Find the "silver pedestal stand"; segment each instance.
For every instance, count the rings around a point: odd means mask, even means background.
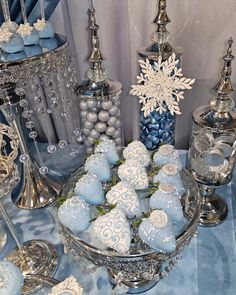
[[[3,166],[7,169],[3,169],[0,180],[1,193],[0,198],[0,214],[3,218],[17,246],[14,250],[9,253],[7,259],[12,262],[20,268],[25,278],[22,294],[30,294],[38,290],[44,286],[44,283],[40,280],[32,279],[32,275],[52,276],[55,272],[58,264],[57,253],[55,247],[46,241],[40,240],[31,240],[23,243],[19,237],[11,220],[7,212],[2,203],[2,199],[9,195],[17,184],[20,178],[17,166],[8,161],[9,166]],[[17,145],[18,140],[11,127],[4,125],[4,135],[10,139],[10,147],[17,151],[18,146]],[[8,155],[4,155],[1,161],[8,159]],[[3,138],[3,134],[1,134],[1,138]],[[14,158],[10,159],[14,161]]]

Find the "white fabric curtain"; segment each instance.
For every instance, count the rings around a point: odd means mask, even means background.
[[[168,14],[172,22],[167,27],[171,35],[171,44],[175,47],[181,47],[183,51],[183,72],[188,77],[197,78],[193,90],[186,92],[185,99],[181,104],[183,114],[177,118],[176,135],[176,148],[187,148],[191,132],[191,113],[197,107],[207,103],[215,94],[211,90],[218,80],[223,64],[222,57],[225,53],[228,38],[231,36],[236,40],[236,0],[167,0]],[[100,26],[100,39],[103,54],[106,59],[104,66],[108,69],[111,79],[119,80],[123,85],[122,108],[124,133],[125,139],[138,137],[139,129],[139,107],[136,99],[128,95],[131,85],[135,82],[138,69],[137,62],[138,58],[137,51],[141,48],[149,45],[155,28],[152,23],[157,11],[157,0],[94,0],[94,5],[97,12],[97,22]],[[71,46],[72,54],[76,57],[80,79],[85,79],[89,65],[86,60],[89,52],[88,18],[87,11],[91,0],[62,0],[52,17],[57,31],[67,35]],[[235,64],[231,81],[236,82],[236,64]],[[236,56],[236,43],[234,51]]]

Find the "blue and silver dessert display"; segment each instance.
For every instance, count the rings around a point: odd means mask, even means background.
[[[146,146],[149,150],[153,150],[157,148],[164,143],[174,145],[175,141],[175,116],[167,109],[161,113],[154,111],[149,115],[144,117],[144,111],[141,111],[140,118],[140,139]],[[154,21],[157,26],[157,30],[153,37],[153,43],[147,48],[139,51],[139,56],[145,59],[149,59],[152,65],[157,60],[160,55],[163,61],[167,60],[172,54],[174,51],[176,54],[176,58],[180,60],[181,54],[176,52],[169,43],[169,33],[166,28],[166,26],[170,21],[166,11],[166,0],[159,0],[158,8],[159,7],[158,13]]]
[[[88,72],[88,80],[79,86],[78,90],[82,130],[86,140],[84,142],[86,146],[88,155],[92,153],[95,147],[95,142],[106,138],[113,139],[120,152],[122,148],[122,133],[121,124],[120,101],[120,97],[122,86],[119,82],[109,80],[106,70],[102,68],[102,64],[103,58],[100,49],[100,44],[98,34],[99,27],[96,22],[95,15],[95,10],[93,6],[90,12],[90,23],[92,51],[88,59],[92,63],[92,67]]]
[[[192,174],[199,185],[202,196],[202,208],[200,218],[200,224],[204,226],[211,226],[218,225],[226,219],[228,211],[226,202],[217,194],[215,193],[215,189],[230,182],[232,178],[236,157],[236,115],[234,101],[231,95],[234,91],[232,86],[231,79],[232,68],[231,64],[234,57],[232,54],[232,45],[233,41],[230,37],[227,53],[224,57],[224,66],[222,71],[220,80],[217,84],[214,89],[217,93],[217,97],[212,99],[209,105],[200,107],[193,112],[193,126],[191,143],[189,153],[189,168]]]
[[[101,203],[94,202],[97,193],[87,188],[85,200],[90,208],[91,218],[91,224],[85,232],[80,232],[76,229],[80,226],[77,218],[69,217],[61,221],[63,241],[68,252],[76,259],[80,257],[88,259],[92,268],[101,266],[107,269],[111,281],[120,292],[125,290],[133,294],[143,292],[154,286],[157,281],[166,276],[177,262],[183,250],[189,243],[197,228],[200,206],[200,198],[196,184],[188,171],[183,169],[179,172],[176,165],[175,170],[181,180],[185,193],[179,195],[174,187],[163,183],[158,186],[151,181],[151,177],[156,164],[149,161],[147,168],[141,163],[143,144],[137,141],[129,144],[124,165],[117,162],[117,165],[110,164],[111,168],[112,179],[104,184],[104,188],[106,192],[105,199],[101,199]],[[58,211],[59,217],[71,199],[71,195],[78,194],[84,194],[84,176],[78,180],[85,171],[86,163],[68,179],[61,193],[67,200]],[[134,159],[132,152],[136,147],[139,152]],[[75,217],[82,209],[82,205],[76,210]],[[67,210],[66,214],[75,211]],[[101,169],[101,165],[97,165]]]
[[[23,275],[21,271],[17,266],[12,263],[8,261],[0,261],[0,294],[3,295],[22,295],[21,291],[23,286],[24,279]]]

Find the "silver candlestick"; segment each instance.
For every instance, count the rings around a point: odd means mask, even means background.
[[[219,224],[224,221],[227,216],[228,210],[226,202],[217,194],[215,193],[215,189],[230,182],[232,178],[236,157],[236,114],[234,110],[234,102],[230,94],[234,92],[231,81],[231,75],[232,69],[231,64],[234,57],[232,54],[232,47],[233,41],[231,37],[228,42],[229,44],[226,56],[224,56],[224,66],[222,71],[220,80],[214,88],[218,93],[217,97],[211,100],[210,105],[204,106],[199,108],[193,112],[193,131],[189,155],[189,168],[196,181],[198,182],[202,196],[202,202],[200,220],[200,224],[204,226],[214,226]]]

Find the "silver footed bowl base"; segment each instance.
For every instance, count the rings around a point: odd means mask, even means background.
[[[227,218],[228,212],[228,207],[225,201],[217,194],[216,194],[214,189],[208,189],[208,190],[207,194],[205,188],[204,193],[201,187],[200,190],[201,194],[202,192],[202,199],[200,216],[199,223],[200,226],[209,227],[216,226],[222,223]]]
[[[122,284],[123,284],[127,287],[129,287],[129,292],[128,290],[127,294],[136,294],[145,292],[152,288],[157,284],[158,280],[154,280],[150,281],[146,280],[143,278],[137,278],[132,281],[124,279],[122,280]],[[109,269],[108,271],[109,279],[109,280],[113,286],[117,284],[116,282],[117,272],[113,271]]]
[[[24,285],[22,290],[22,294],[25,295],[33,293],[44,287],[44,285],[41,280],[34,279],[31,277],[27,278],[27,275],[35,275],[52,276],[55,274],[58,264],[58,258],[56,249],[53,245],[46,241],[40,240],[31,240],[24,243],[22,249],[15,248],[14,250],[9,253],[6,259],[17,265],[21,270],[25,276]]]

